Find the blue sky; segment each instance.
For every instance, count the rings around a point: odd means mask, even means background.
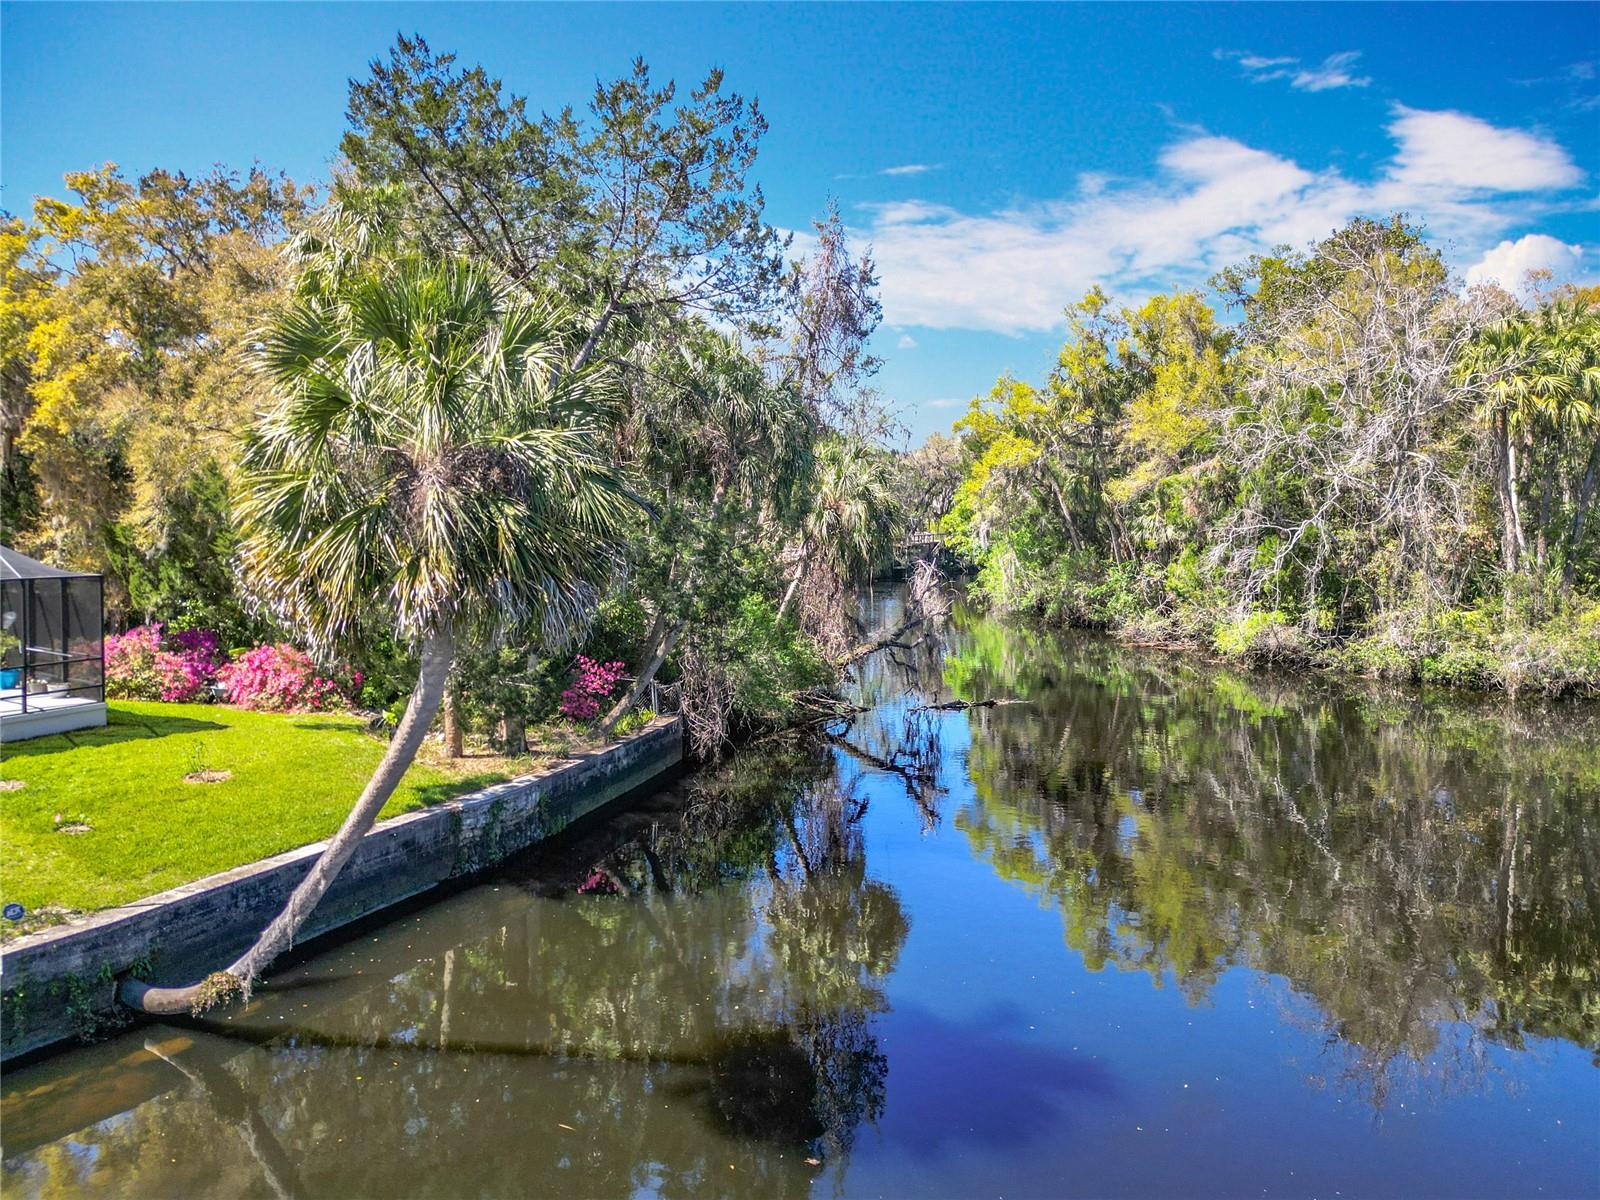
[[[1130,302],[1165,287],[1200,284],[1217,267],[1278,242],[1305,243],[1354,215],[1403,209],[1422,221],[1463,276],[1518,281],[1529,267],[1551,267],[1561,279],[1600,279],[1600,6],[1568,5],[1068,6],[66,5],[5,3],[0,49],[0,204],[24,212],[36,193],[59,194],[62,172],[114,160],[130,174],[158,166],[192,172],[256,161],[310,182],[324,179],[343,127],[346,84],[403,29],[482,64],[541,109],[583,104],[597,79],[618,76],[641,54],[662,78],[696,81],[710,65],[725,67],[729,86],[759,99],[772,125],[757,168],[775,224],[802,230],[833,196],[861,242],[872,242],[883,279],[882,386],[919,436],[946,425],[1003,370],[1038,378],[1060,341],[1059,310],[1095,282]]]

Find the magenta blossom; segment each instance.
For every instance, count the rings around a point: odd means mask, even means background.
[[[581,721],[592,721],[599,715],[602,702],[610,697],[618,684],[625,676],[626,667],[622,662],[601,663],[580,654],[576,661],[576,673],[573,683],[562,693],[559,707],[561,712],[570,718]]]
[[[322,672],[304,652],[284,643],[258,646],[246,652],[217,672],[228,702],[245,708],[292,712],[323,711],[345,707],[347,700],[347,687],[342,681]]]
[[[160,623],[136,627],[121,635],[111,634],[104,641],[105,682],[108,696],[121,699],[159,699],[170,702],[191,702],[208,698],[209,689],[225,659],[218,649],[218,636],[210,630],[186,630],[167,634]]]

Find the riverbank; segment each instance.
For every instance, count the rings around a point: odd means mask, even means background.
[[[1263,611],[1236,618],[1217,605],[1180,604],[1159,611],[1142,607],[1130,593],[1107,582],[1023,578],[1014,580],[1009,590],[987,587],[981,577],[968,596],[998,613],[1027,616],[1057,628],[1103,631],[1129,646],[1195,653],[1213,661],[1248,667],[1271,666],[1359,678],[1441,686],[1472,691],[1565,698],[1600,698],[1600,605],[1576,597],[1560,612],[1542,619],[1507,619],[1501,611],[1487,606],[1443,610],[1428,617],[1404,612],[1384,626],[1351,636],[1318,635],[1279,611]]]
[[[383,753],[383,742],[368,732],[363,718],[352,714],[255,712],[220,705],[111,701],[105,727],[7,745],[0,773],[0,832],[7,858],[0,900],[22,904],[27,916],[0,924],[0,938],[9,938],[291,850],[332,835]],[[453,760],[423,756],[408,771],[381,816],[391,818],[539,769],[551,755],[512,757],[477,756]]]
[[[114,1000],[115,980],[129,973],[161,983],[181,982],[191,973],[210,969],[246,948],[323,851],[323,843],[316,842],[10,942],[3,951],[3,1028],[0,1032],[0,1058],[10,1059],[76,1035],[94,1035],[122,1018]],[[670,773],[683,758],[681,719],[664,716],[611,745],[572,754],[533,773],[385,820],[371,831],[307,923],[300,942],[327,933],[444,883],[490,867],[623,795]]]

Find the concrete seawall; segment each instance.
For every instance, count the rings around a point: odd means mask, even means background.
[[[180,984],[233,960],[274,916],[325,846],[319,842],[89,916],[80,922],[17,939],[0,951],[0,1060],[6,1060],[100,1028],[116,1019],[115,980],[130,972],[159,983]],[[563,760],[538,774],[519,778],[381,823],[371,831],[303,929],[299,942],[337,929],[445,882],[483,870],[555,833],[573,821],[671,770],[683,759],[682,719],[664,716],[620,742]]]

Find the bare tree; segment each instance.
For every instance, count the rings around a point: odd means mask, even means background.
[[[1369,599],[1377,613],[1407,601],[1441,604],[1457,596],[1463,581],[1458,550],[1469,532],[1471,483],[1482,468],[1483,446],[1471,419],[1475,394],[1456,372],[1457,358],[1495,313],[1492,300],[1482,292],[1455,295],[1435,261],[1409,258],[1358,234],[1338,237],[1320,246],[1314,282],[1253,310],[1243,335],[1238,389],[1211,418],[1221,431],[1223,455],[1242,480],[1244,499],[1224,526],[1212,552],[1238,586],[1235,595],[1242,609],[1276,597],[1286,579],[1297,574],[1308,624],[1318,621],[1318,590],[1327,571],[1367,577],[1375,594]]]

